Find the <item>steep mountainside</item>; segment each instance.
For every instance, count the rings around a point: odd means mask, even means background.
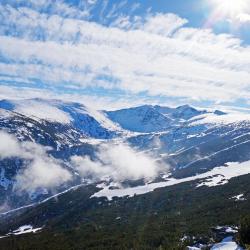
[[[236,214],[237,207],[245,214],[248,201],[248,180],[250,172],[250,119],[248,115],[228,114],[221,111],[213,111],[199,110],[186,105],[175,108],[147,105],[114,111],[96,111],[81,104],[56,100],[33,99],[29,100],[0,100],[0,191],[1,213],[0,217],[2,236],[28,223],[33,226],[21,227],[18,232],[38,230],[34,240],[44,241],[48,234],[58,235],[47,246],[58,245],[68,232],[73,238],[67,238],[63,244],[73,244],[72,240],[78,234],[77,230],[90,239],[89,245],[83,240],[80,244],[83,248],[96,249],[103,244],[107,244],[107,249],[113,244],[121,249],[134,248],[132,235],[143,240],[137,246],[144,246],[148,249],[163,246],[168,250],[170,246],[183,247],[179,239],[187,233],[189,237],[209,232],[211,226],[237,224],[240,216]],[[169,230],[173,225],[169,223],[162,227],[156,225],[162,221],[166,221],[168,217],[176,222],[176,231],[156,238],[162,229]],[[217,202],[221,209],[230,208],[223,217],[220,212],[220,222],[214,213],[208,214],[210,210]],[[11,239],[15,233],[11,233],[3,242],[9,247],[12,243]],[[26,244],[26,237],[30,240],[30,236],[20,236],[18,244]],[[208,219],[204,221],[204,228],[199,225],[199,220],[207,214]],[[152,228],[144,229],[150,225],[143,223],[147,218],[156,232],[152,234]],[[194,213],[200,213],[197,219],[187,217]],[[211,202],[201,199],[205,195],[211,196]],[[236,203],[233,197],[240,197],[243,203]],[[105,241],[109,243],[95,241],[100,236]],[[139,218],[139,225],[135,228],[135,218]],[[118,232],[123,230],[127,233],[122,236]],[[153,238],[146,242],[149,234]],[[113,239],[111,235],[112,231],[116,232]],[[118,238],[124,239],[117,243]],[[226,219],[230,214],[231,220]]]
[[[159,162],[162,166],[157,178],[167,173],[177,178],[182,178],[206,172],[216,167],[222,166],[229,162],[243,162],[250,159],[249,146],[250,123],[247,117],[234,117],[219,111],[214,112],[202,110],[197,110],[187,105],[174,108],[147,105],[133,108],[115,111],[95,111],[81,104],[65,102],[54,100],[33,99],[16,101],[6,100],[0,101],[0,129],[12,135],[20,142],[30,141],[47,148],[46,151],[50,158],[60,160],[62,166],[70,171],[73,177],[71,181],[52,189],[54,194],[71,186],[80,184],[84,178],[79,176],[79,170],[72,166],[72,156],[87,156],[93,160],[104,157],[99,155],[100,146],[112,143],[117,144],[128,144],[138,152],[142,152]],[[1,164],[1,199],[3,205],[7,199],[8,206],[15,207],[48,197],[53,194],[51,190],[41,191],[39,186],[35,191],[28,190],[28,194],[19,199],[14,188],[17,174],[22,173],[26,163],[22,157],[2,157]],[[135,185],[128,179],[124,179],[126,185]],[[147,180],[138,180],[141,185]]]

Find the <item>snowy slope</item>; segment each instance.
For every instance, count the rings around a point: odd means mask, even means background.
[[[218,243],[214,245],[211,249],[212,250],[242,250],[244,249],[237,245],[238,244],[234,241],[233,241],[232,237],[228,237],[224,239],[223,239],[221,243]]]
[[[113,137],[120,128],[109,120],[101,111],[96,111],[90,108],[78,103],[66,102],[55,100],[33,99],[29,99],[25,100],[4,100],[0,101],[0,109],[11,112],[12,116],[16,116],[16,113],[29,118],[38,122],[44,121],[50,123],[55,123],[70,126],[74,129],[80,131],[83,135],[92,137],[97,138],[109,138]]]
[[[205,114],[213,114],[216,116],[220,116],[226,114],[219,111],[211,112],[204,110],[198,110],[188,105],[178,106],[180,107],[174,108],[167,107],[156,105],[145,105],[143,106],[113,111],[107,111],[106,113],[109,118],[114,122],[118,124],[123,128],[132,131],[137,132],[141,132],[145,133],[166,131],[170,128],[181,126],[185,122],[191,119],[191,118],[196,119],[195,118]]]
[[[138,155],[148,156],[154,162],[160,162],[163,171],[170,171],[173,179],[168,184],[177,182],[200,175],[205,178],[207,174],[228,162],[247,162],[250,158],[249,148],[250,144],[250,120],[248,116],[232,116],[219,111],[214,112],[196,109],[187,105],[175,108],[147,105],[115,111],[97,111],[82,104],[71,102],[65,102],[57,100],[32,99],[28,100],[0,100],[0,129],[10,133],[21,142],[31,142],[50,148],[45,150],[51,158],[61,162],[64,168],[68,169],[73,177],[70,186],[64,185],[53,191],[57,193],[62,192],[74,185],[78,185],[86,179],[80,177],[78,170],[70,159],[75,156],[82,157],[82,172],[88,173],[87,164],[91,164],[92,169],[104,165],[106,173],[106,178],[110,179],[112,175],[107,173],[107,169],[114,170],[106,165],[112,165],[109,160],[115,158],[108,155],[114,152],[109,150],[103,154],[98,153],[102,145],[127,145],[119,150],[114,149],[117,159],[115,163],[117,169],[127,167],[129,159],[134,159],[130,167],[137,166]],[[14,206],[22,206],[34,200],[46,198],[52,195],[51,190],[38,189],[36,192],[18,199],[12,189],[16,174],[25,168],[25,161],[20,158],[0,159],[0,188],[5,198],[12,197],[11,201],[15,202]],[[158,179],[156,183],[147,185],[146,189],[151,191],[155,188],[166,184],[162,179]],[[139,193],[145,190],[143,180],[138,180],[140,184],[133,184]],[[203,182],[205,186],[212,182],[209,178]],[[140,163],[140,171],[145,167],[150,165]],[[127,173],[123,168],[120,172]],[[127,180],[128,188],[131,183]],[[119,160],[120,153],[123,158]],[[125,156],[128,152],[129,157]]]
[[[176,185],[181,183],[193,181],[197,181],[197,188],[204,186],[213,187],[213,186],[224,185],[232,178],[244,175],[250,174],[250,161],[240,163],[228,163],[228,166],[222,166],[214,169],[205,173],[197,175],[190,177],[180,179],[172,178],[167,178],[166,181],[152,183],[148,183],[142,186],[131,187],[127,188],[122,188],[110,189],[110,186],[114,186],[114,184],[108,185],[102,184],[98,186],[102,189],[95,194],[91,197],[107,197],[110,201],[114,197],[121,197],[128,196],[132,197],[135,195],[145,194],[146,193],[151,192],[158,188],[166,187]]]
[[[169,118],[155,109],[154,107],[149,105],[144,105],[146,106],[143,106],[132,108],[115,111],[112,111],[106,112],[107,116],[114,122],[120,125],[124,129],[136,132],[143,132],[147,133],[148,132],[163,131],[169,128],[173,121]]]

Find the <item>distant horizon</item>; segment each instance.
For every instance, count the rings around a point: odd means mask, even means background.
[[[78,101],[60,98],[48,98],[37,97],[35,98],[0,98],[0,105],[2,101],[7,101],[16,102],[18,106],[19,103],[23,101],[53,101],[65,103],[73,103],[80,104],[89,108],[91,107],[93,110],[102,111],[114,111],[138,108],[146,106],[158,107],[157,106],[165,108],[176,109],[187,106],[191,108],[193,108],[199,111],[215,112],[217,111],[222,112],[226,114],[237,114],[248,115],[250,112],[250,110],[242,108],[237,109],[232,107],[230,108],[222,106],[220,109],[220,107],[216,108],[216,107],[212,108],[208,107],[201,107],[189,104],[173,105],[169,105],[162,103],[161,104],[155,103],[140,103],[132,105],[123,105],[115,107],[100,108],[91,106],[91,103],[85,103],[83,99]]]

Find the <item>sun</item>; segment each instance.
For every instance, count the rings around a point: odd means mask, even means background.
[[[216,12],[220,13],[220,15],[225,16],[229,16],[233,17],[240,14],[244,12],[248,6],[247,5],[247,0],[212,0],[214,6],[216,10]]]

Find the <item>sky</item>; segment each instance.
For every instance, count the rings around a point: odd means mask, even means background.
[[[250,112],[250,0],[119,0],[15,0],[1,0],[0,5],[0,98],[54,98],[80,102],[101,109],[113,109],[144,104],[156,104],[172,106],[188,104],[200,107],[218,108],[224,110],[238,110]]]

